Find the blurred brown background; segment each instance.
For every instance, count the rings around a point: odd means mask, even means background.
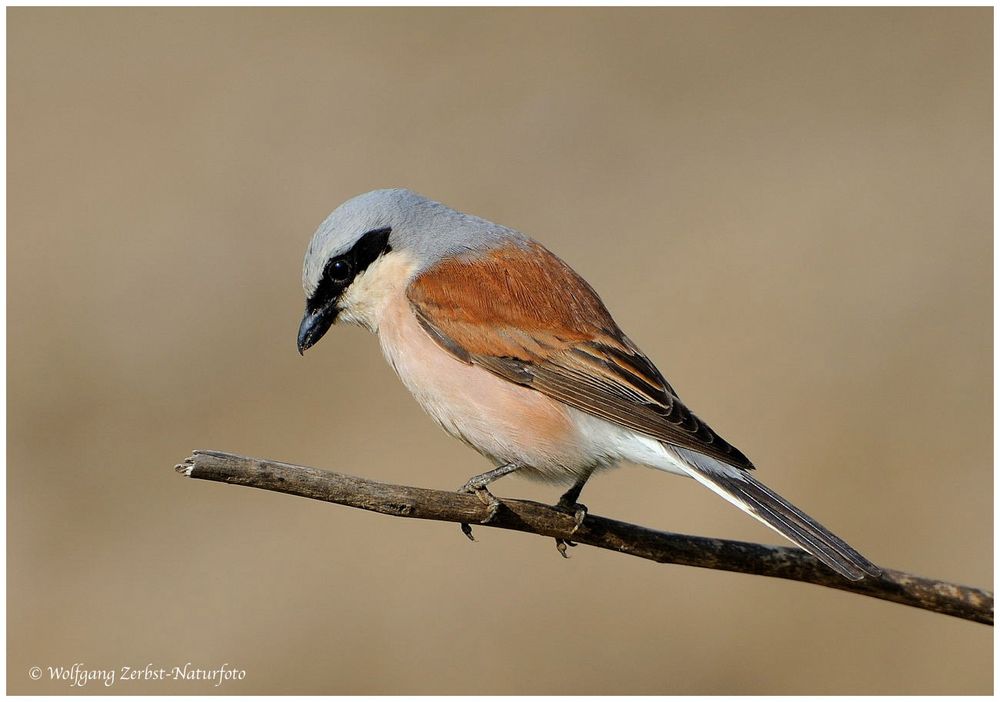
[[[303,359],[295,352],[301,257],[315,227],[339,201],[375,187],[403,186],[534,235],[577,268],[693,407],[756,461],[761,477],[883,565],[978,586],[992,587],[992,140],[991,9],[480,9],[14,9],[8,10],[8,684],[10,693],[69,692],[67,684],[28,679],[29,666],[234,666],[248,671],[241,683],[119,683],[109,692],[413,693],[989,693],[992,689],[992,629],[934,614],[801,584],[656,564],[581,547],[565,562],[548,539],[482,529],[474,546],[454,526],[393,519],[280,495],[181,479],[172,469],[193,447],[216,448],[336,469],[389,481],[451,489],[488,465],[425,417],[380,356],[375,339],[355,328],[339,328]],[[582,496],[593,512],[660,528],[774,543],[779,538],[691,481],[628,466],[593,481]],[[553,501],[559,490],[508,478],[497,493]]]

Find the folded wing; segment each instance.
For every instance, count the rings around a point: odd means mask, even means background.
[[[461,361],[479,366],[507,380],[537,390],[580,410],[676,446],[696,451],[740,469],[753,469],[751,461],[695,416],[682,402],[657,369],[620,330],[593,289],[567,265],[539,244],[499,248],[473,260],[449,259],[421,275],[408,288],[407,295],[420,324],[437,343]]]

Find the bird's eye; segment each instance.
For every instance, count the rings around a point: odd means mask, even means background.
[[[331,280],[336,283],[345,283],[350,279],[351,273],[351,266],[350,262],[344,259],[336,259],[329,264],[327,272]]]

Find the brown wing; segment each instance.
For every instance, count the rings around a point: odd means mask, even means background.
[[[462,361],[479,366],[507,380],[534,389],[578,409],[674,445],[691,449],[743,469],[753,469],[752,464],[740,451],[723,440],[685,406],[659,372],[618,327],[592,288],[561,260],[539,244],[532,243],[524,247],[512,246],[494,250],[472,262],[458,257],[437,265],[413,280],[406,293],[422,328],[443,348]]]

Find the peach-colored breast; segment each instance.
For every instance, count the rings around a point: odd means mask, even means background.
[[[510,383],[479,367],[457,360],[437,345],[419,325],[404,294],[394,295],[384,309],[378,332],[382,351],[401,379],[423,408],[449,433],[464,441],[499,465],[513,461],[524,465],[528,476],[554,481],[569,482],[594,467],[594,458],[584,446],[587,442],[573,418],[572,410],[561,403],[533,390]]]

